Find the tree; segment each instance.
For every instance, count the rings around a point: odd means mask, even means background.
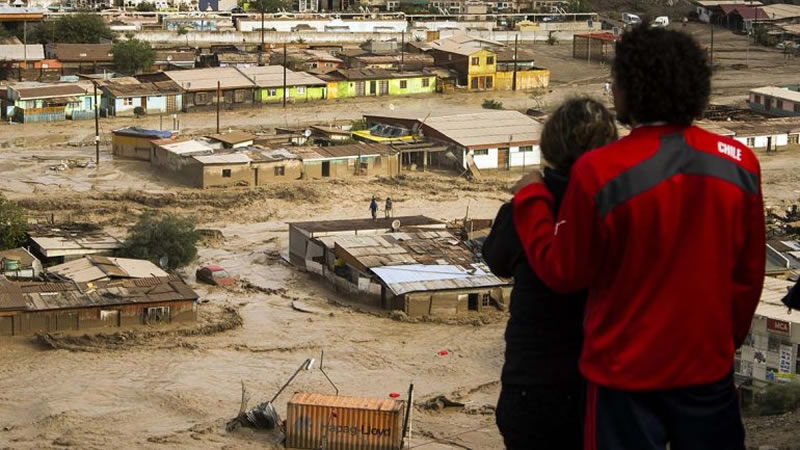
[[[26,241],[27,223],[27,218],[23,209],[16,204],[0,196],[0,250],[20,247]]]
[[[155,60],[155,52],[149,43],[135,39],[117,42],[112,46],[113,59],[115,70],[122,73],[131,75],[146,70],[150,70]]]
[[[54,21],[41,22],[29,33],[28,42],[38,42],[43,44],[52,41],[59,43],[93,44],[99,43],[103,40],[110,40],[114,38],[114,34],[101,16],[97,14],[84,12],[75,14],[62,16]]]
[[[152,12],[156,11],[156,7],[155,3],[145,1],[140,3],[136,6],[136,11],[141,12]]]
[[[187,26],[182,25],[177,31],[178,36],[185,36],[186,38],[186,44],[187,48],[189,46],[188,33],[191,29]]]
[[[141,216],[136,224],[128,230],[128,234],[120,252],[120,256],[148,260],[159,265],[162,258],[166,258],[165,267],[170,270],[185,266],[193,260],[197,254],[196,244],[200,237],[195,228],[195,223],[193,219],[170,214],[158,215],[147,211]]]

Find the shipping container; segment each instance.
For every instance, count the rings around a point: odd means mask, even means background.
[[[404,412],[404,402],[399,400],[364,398],[297,392],[288,403],[286,425],[286,448],[313,449],[323,448],[324,441],[328,450],[401,450],[403,439],[402,432]]]

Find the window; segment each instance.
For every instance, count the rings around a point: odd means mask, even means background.
[[[152,307],[146,308],[145,313],[146,323],[150,324],[155,323],[169,322],[170,311],[170,307],[166,306],[164,307]]]
[[[195,96],[195,104],[197,104],[201,105],[206,104],[209,102],[209,98],[208,93],[196,93]]]
[[[234,93],[234,100],[236,103],[240,103],[245,101],[246,95],[247,90],[236,90]]]
[[[491,89],[493,86],[493,78],[491,77],[485,77],[485,84],[487,89]]]
[[[229,169],[223,169],[222,172],[222,177],[225,178],[231,178],[231,170]]]
[[[770,337],[768,339],[768,352],[775,352],[775,353],[779,352],[780,346],[780,341],[778,338]]]
[[[429,87],[430,82],[429,78],[423,78],[422,81],[422,87]]]
[[[794,134],[788,136],[787,144],[790,145],[798,145],[799,142],[800,144],[800,135]]]
[[[474,57],[472,58],[471,59],[471,65],[474,66],[479,66],[479,59],[478,57]]]
[[[267,94],[269,97],[273,97],[276,96],[277,93],[275,88],[268,88],[267,90]]]
[[[755,138],[753,137],[749,137],[747,138],[746,139],[746,145],[749,147],[755,147]]]
[[[800,113],[800,103],[795,103],[793,107],[794,112],[796,113]]]
[[[476,78],[472,78],[471,83],[471,88],[474,89],[478,89],[478,77],[474,77]]]
[[[473,155],[476,156],[485,156],[489,154],[489,153],[488,149],[478,149],[473,151]]]
[[[407,80],[400,80],[400,89],[406,89],[407,87]]]
[[[482,307],[489,307],[491,304],[491,298],[489,294],[483,294],[482,299]]]
[[[494,63],[494,57],[492,56],[488,56],[486,60],[487,65],[493,65]]]
[[[301,95],[305,94],[305,87],[297,87],[296,90],[297,94]]]
[[[759,95],[754,95],[754,103],[761,104],[762,101],[762,97]]]
[[[781,100],[777,100],[776,103],[776,108],[779,109],[783,109],[783,101]]]
[[[521,152],[532,152],[533,150],[533,146],[520,146],[518,151]]]
[[[274,176],[284,176],[285,174],[285,167],[283,166],[276,166],[278,167],[274,167]]]
[[[133,104],[133,99],[131,98],[124,98],[123,101],[123,105],[126,106],[132,106]]]

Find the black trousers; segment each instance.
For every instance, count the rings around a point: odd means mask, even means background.
[[[664,450],[668,442],[671,450],[744,450],[744,432],[732,373],[721,380],[705,385],[663,391],[629,392],[610,389],[590,383],[587,390],[586,441],[586,450]]]
[[[539,449],[578,450],[582,448],[584,404],[584,382],[528,386],[517,386],[503,385],[496,411],[496,422],[504,440],[507,450],[534,450]]]

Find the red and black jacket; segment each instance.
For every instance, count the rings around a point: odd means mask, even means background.
[[[658,390],[711,383],[724,377],[732,368],[734,352],[747,335],[762,290],[765,266],[765,227],[758,161],[751,150],[732,139],[712,134],[697,127],[649,126],[634,129],[630,135],[610,145],[584,154],[573,167],[568,188],[554,223],[552,194],[540,183],[525,187],[513,197],[515,226],[531,266],[544,282],[557,292],[589,291],[584,318],[584,342],[580,365],[584,377],[598,385],[625,390]]]

